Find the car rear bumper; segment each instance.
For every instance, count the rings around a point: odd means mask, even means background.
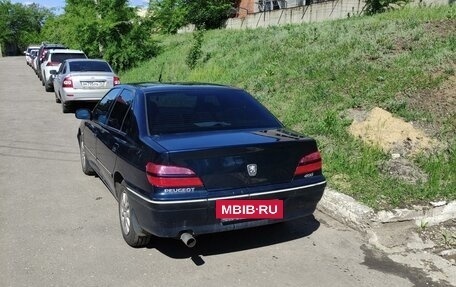
[[[93,102],[98,101],[111,89],[100,89],[94,90],[86,89],[82,89],[65,88],[63,91],[62,98],[63,102],[73,102],[84,101]]]
[[[284,215],[282,219],[266,219],[248,220],[224,221],[216,218],[216,212],[215,208],[217,200],[223,198],[216,198],[192,200],[168,201],[157,201],[151,200],[145,197],[131,188],[127,187],[130,202],[140,226],[147,232],[156,236],[177,238],[183,231],[190,232],[195,235],[241,229],[271,224],[279,222],[287,221],[311,215],[314,211],[323,194],[326,185],[326,181],[322,181],[317,183],[302,186],[255,194],[253,193],[247,197],[243,196],[241,199],[279,199],[283,200],[283,211]]]

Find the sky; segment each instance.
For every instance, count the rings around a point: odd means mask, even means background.
[[[64,8],[65,4],[65,0],[10,0],[11,3],[15,3],[28,4],[35,3],[47,8],[56,8],[55,12],[59,12]],[[149,0],[129,0],[131,6],[142,6],[146,7],[148,6]]]

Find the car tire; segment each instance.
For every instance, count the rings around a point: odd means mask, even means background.
[[[89,175],[94,175],[95,173],[88,160],[87,160],[85,148],[84,141],[81,134],[80,143],[79,141],[80,153],[81,167],[84,174]]]
[[[48,92],[53,92],[54,90],[53,85],[45,84],[45,91]]]
[[[149,244],[152,238],[153,237],[142,230],[137,221],[134,211],[131,207],[129,197],[125,186],[125,182],[123,180],[121,184],[116,183],[116,191],[118,195],[119,218],[121,230],[124,239],[127,244],[133,247],[143,247]]]
[[[55,99],[56,103],[61,103],[60,93],[54,89]]]
[[[63,102],[61,103],[62,107],[62,112],[65,113],[70,113],[71,111],[71,107],[68,107],[70,106]]]

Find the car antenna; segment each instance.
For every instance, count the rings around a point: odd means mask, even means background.
[[[164,67],[164,63],[163,62],[160,72],[158,82],[160,82],[161,84],[162,80],[162,76]]]

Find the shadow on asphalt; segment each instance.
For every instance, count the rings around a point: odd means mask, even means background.
[[[312,215],[304,218],[288,222],[241,230],[203,235],[197,236],[197,245],[193,248],[186,247],[180,240],[161,238],[154,238],[151,244],[146,248],[154,248],[169,257],[177,259],[184,259],[191,258],[195,265],[199,266],[205,263],[201,256],[207,256],[234,252],[256,248],[272,245],[297,239],[311,235],[315,231],[319,228],[320,222]]]

